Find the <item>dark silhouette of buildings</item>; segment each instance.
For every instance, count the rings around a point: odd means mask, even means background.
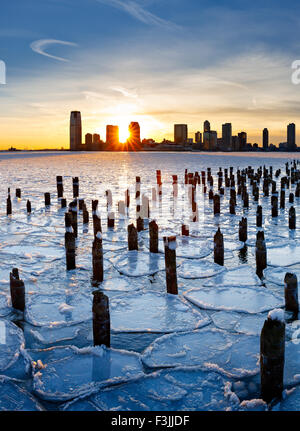
[[[81,117],[81,113],[78,111],[72,111],[70,117],[70,150],[73,151],[80,151],[82,146],[82,132]]]
[[[296,142],[296,127],[294,123],[292,123],[287,126],[287,147],[288,151],[294,151],[297,149]]]
[[[131,122],[129,126],[129,137],[126,144],[127,144],[127,149],[130,150],[139,150],[141,146],[140,126],[138,122]]]
[[[266,127],[263,131],[263,148],[266,152],[268,150],[269,146],[269,133],[267,128]]]
[[[119,147],[119,127],[114,125],[107,125],[106,128],[106,145],[108,150],[114,150]]]
[[[204,123],[204,128],[203,126],[204,133],[206,132],[210,132],[210,122],[206,120]]]
[[[247,133],[245,132],[241,132],[238,134],[239,144],[239,151],[246,151],[247,147]]]
[[[195,133],[195,142],[198,144],[202,144],[202,133],[199,131]]]
[[[174,142],[177,144],[184,144],[187,142],[188,136],[188,126],[185,124],[175,124],[174,127]]]
[[[224,152],[225,151],[231,151],[232,149],[232,124],[230,123],[226,123],[222,125],[222,139],[223,143],[222,143]]]

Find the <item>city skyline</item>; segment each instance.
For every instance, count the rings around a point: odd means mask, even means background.
[[[270,142],[277,145],[286,140],[285,128],[288,123],[299,123],[298,102],[300,87],[292,84],[292,64],[300,55],[299,49],[294,37],[300,5],[289,0],[283,5],[277,0],[258,2],[220,1],[217,7],[207,0],[189,0],[188,8],[182,0],[104,0],[84,2],[80,0],[46,0],[41,3],[36,0],[16,1],[2,5],[0,21],[0,59],[5,62],[7,71],[6,85],[0,85],[0,149],[12,146],[19,148],[68,148],[68,113],[75,109],[85,113],[84,134],[91,130],[103,136],[106,124],[119,124],[121,133],[126,133],[128,124],[133,120],[141,124],[141,138],[173,139],[173,124],[189,124],[189,131],[197,132],[203,120],[208,117],[219,136],[223,124],[231,122],[236,131],[247,130],[249,142],[261,142],[261,132],[266,126],[270,133]]]
[[[206,120],[203,123],[203,127],[202,132],[198,131],[195,133],[193,138],[189,138],[188,128],[188,124],[174,124],[174,132],[172,140],[165,140],[158,142],[152,138],[142,139],[140,124],[134,121],[130,122],[126,134],[120,134],[120,129],[118,125],[106,125],[106,133],[105,138],[94,132],[87,132],[83,139],[82,130],[81,112],[77,111],[72,111],[70,115],[70,121],[69,150],[74,151],[139,151],[145,149],[155,148],[165,151],[165,147],[157,147],[157,144],[169,145],[172,144],[174,148],[183,149],[189,148],[194,150],[203,151],[251,151],[255,150],[273,151],[277,148],[282,151],[297,151],[296,136],[296,125],[292,123],[287,124],[286,140],[280,143],[278,147],[269,142],[269,130],[265,127],[262,132],[262,137],[261,144],[249,142],[247,132],[241,131],[234,135],[233,132],[232,123],[228,123],[222,124],[222,135],[218,137],[218,131],[212,130],[210,121]]]

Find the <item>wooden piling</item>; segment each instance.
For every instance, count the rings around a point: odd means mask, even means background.
[[[93,338],[94,346],[98,346],[105,345],[106,347],[110,347],[110,321],[109,302],[109,298],[100,291],[98,290],[93,292],[93,305],[92,309],[93,319]]]
[[[134,225],[135,224],[132,224],[128,225],[128,250],[130,251],[134,250],[138,250],[138,235],[137,230]]]
[[[298,290],[298,285],[297,278],[296,274],[290,273],[286,273],[284,281],[285,299],[285,310],[293,312],[297,317],[297,315],[299,311]]]
[[[17,268],[13,268],[12,272],[10,274],[10,285],[11,303],[13,308],[18,310],[24,312],[25,308],[25,287],[24,283],[19,277],[19,273]]]
[[[281,398],[283,389],[284,360],[285,356],[285,324],[282,317],[283,315],[283,310],[276,310],[270,312],[268,318],[265,322],[261,332],[260,345],[260,359],[261,381],[261,393],[262,399],[268,403],[272,401],[275,398]],[[281,319],[277,320],[275,312],[280,315]]]
[[[96,282],[102,282],[103,280],[103,251],[102,240],[102,236],[100,232],[97,232],[96,236],[93,242],[92,253],[93,275],[93,281]]]
[[[22,189],[18,188],[16,190],[16,198],[21,199],[21,190]]]
[[[30,200],[27,200],[26,207],[28,215],[29,214],[31,213],[31,204]]]
[[[79,195],[79,179],[78,177],[74,177],[73,179],[72,177],[73,187],[73,198],[77,198]]]
[[[154,219],[149,224],[149,229],[150,247],[150,252],[153,253],[158,253],[159,249],[158,250],[159,245],[158,226]]]
[[[51,205],[51,197],[49,192],[46,192],[44,195],[45,206],[47,207]]]
[[[56,177],[57,189],[57,196],[58,198],[62,198],[63,196],[64,189],[63,188],[63,178],[62,176],[58,176]]]
[[[166,284],[167,288],[167,293],[175,295],[179,294],[178,293],[177,277],[176,262],[176,236],[169,237],[163,237],[164,242],[165,258]]]
[[[66,213],[65,214],[65,224],[66,228],[65,237],[66,261],[66,264],[67,270],[71,270],[76,268],[76,263],[75,252],[76,248],[75,241],[75,236],[73,232],[72,223],[72,215],[70,212]]]
[[[7,202],[6,211],[7,215],[11,215],[12,213],[12,204],[10,195],[9,194],[7,198]]]
[[[189,229],[188,225],[182,224],[181,235],[184,236],[189,236]]]
[[[94,237],[96,237],[97,232],[102,232],[101,225],[101,221],[100,217],[97,212],[98,204],[98,200],[92,200],[92,211],[93,223]]]
[[[247,218],[243,217],[241,221],[239,223],[239,241],[244,242],[246,242],[248,237],[247,234]]]
[[[214,215],[220,215],[220,196],[216,194],[215,194],[213,198],[214,204]]]
[[[66,208],[67,204],[66,198],[62,198],[61,201],[61,208]]]
[[[289,211],[289,229],[294,230],[296,229],[296,212],[294,207],[292,206]]]
[[[224,242],[223,235],[221,232],[220,228],[219,227],[215,235],[214,236],[214,262],[222,266],[224,266]]]
[[[263,231],[259,231],[258,233],[257,231],[256,250],[256,272],[259,277],[262,277],[263,273],[263,271],[267,266],[267,250],[265,242],[264,233]]]
[[[262,227],[262,206],[258,205],[257,207],[256,218],[256,226],[258,227]]]

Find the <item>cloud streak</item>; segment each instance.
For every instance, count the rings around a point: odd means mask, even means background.
[[[164,28],[170,30],[180,30],[181,28],[180,26],[172,22],[159,17],[156,15],[150,12],[136,2],[132,0],[97,0],[97,2],[108,5],[123,11],[130,15],[137,20],[147,25],[159,27]]]
[[[41,55],[54,59],[58,61],[66,62],[70,61],[68,59],[50,54],[46,51],[47,48],[52,45],[78,46],[76,45],[78,44],[71,42],[53,39],[40,39],[42,40],[37,40],[31,43],[30,46],[33,51]]]

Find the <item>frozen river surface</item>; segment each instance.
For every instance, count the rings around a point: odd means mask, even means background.
[[[296,183],[286,190],[285,209],[279,209],[278,217],[271,218],[271,196],[264,197],[260,183],[259,202],[254,202],[248,179],[249,207],[244,209],[241,196],[237,196],[236,216],[229,213],[229,187],[221,197],[221,215],[214,216],[213,205],[202,185],[198,185],[196,195],[198,218],[193,222],[188,188],[184,183],[184,171],[200,173],[210,167],[214,181],[214,193],[218,190],[217,171],[231,167],[235,176],[237,169],[273,167],[273,177],[280,191],[280,178],[285,175],[285,163],[300,158],[300,154],[285,154],[119,153],[0,153],[0,410],[264,410],[268,407],[260,400],[259,337],[264,322],[270,310],[284,307],[284,277],[287,271],[300,275],[300,230],[289,230],[288,213],[291,205],[300,214],[300,198],[289,204],[289,192],[295,192]],[[139,233],[139,252],[127,252],[127,225],[136,221],[135,178],[141,176],[141,194],[150,199],[150,220],[155,219],[159,227],[159,237],[177,235],[177,266],[179,296],[166,294],[165,266],[162,241],[157,255],[149,252],[148,220],[145,220],[145,230]],[[92,322],[92,252],[93,232],[91,212],[91,199],[98,199],[102,223],[104,258],[104,282],[98,286],[109,298],[111,322],[111,348],[93,347]],[[65,211],[57,198],[56,178],[63,175],[64,195],[68,204],[73,200],[72,177],[79,176],[79,197],[85,200],[90,216],[90,226],[84,226],[79,212],[78,238],[76,242],[76,269],[66,272],[64,243]],[[294,320],[286,313],[285,397],[273,408],[277,410],[300,410],[300,320]],[[257,203],[263,206],[263,225],[268,253],[268,266],[261,280],[256,274],[255,253]],[[12,309],[9,291],[9,272],[18,267],[26,289],[26,309],[24,316]],[[219,226],[224,236],[225,256],[224,267],[214,264],[213,237]],[[107,206],[106,189],[111,191],[115,225],[114,229],[107,229]],[[242,217],[248,218],[248,238],[246,244],[239,241],[238,226]],[[130,189],[131,204],[125,217],[118,210],[118,201],[124,201],[126,189]],[[6,216],[6,199],[9,186],[12,198],[12,216]],[[156,169],[162,172],[162,195],[159,199],[156,181]],[[182,224],[189,225],[190,237],[181,237]],[[44,195],[48,191],[51,195],[51,206],[45,208]],[[178,175],[178,187],[174,197],[172,175]],[[31,200],[32,214],[27,216],[26,199]],[[14,198],[17,187],[22,191],[21,199]],[[280,177],[275,178],[276,169],[281,169]]]

